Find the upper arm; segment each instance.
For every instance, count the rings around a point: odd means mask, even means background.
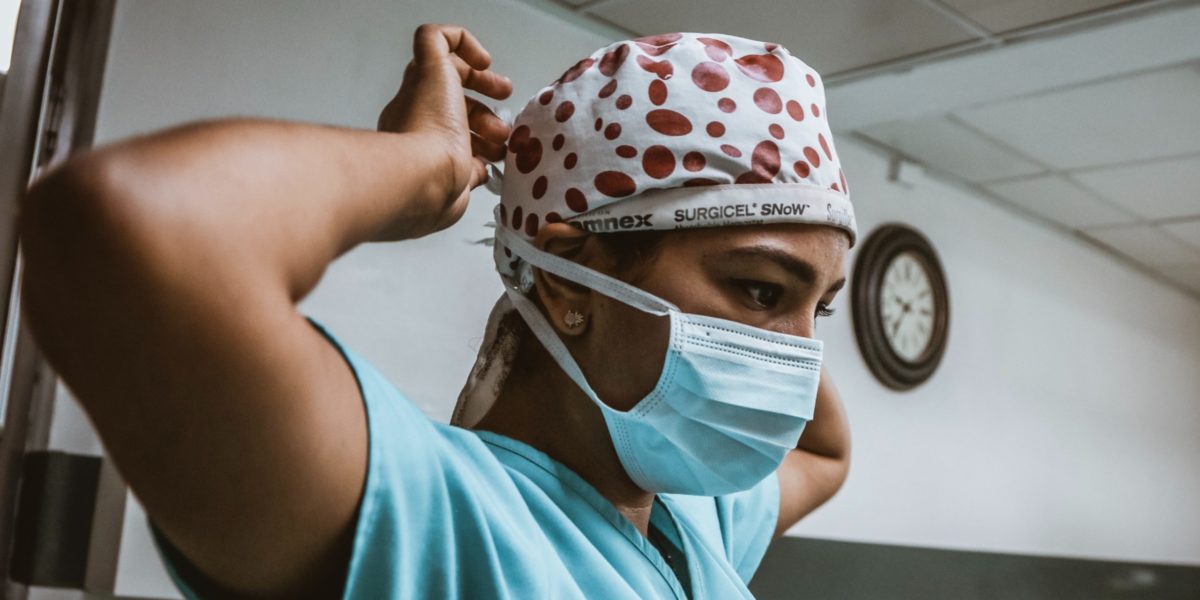
[[[103,198],[83,199],[112,174],[85,171],[45,181],[22,209],[22,233],[26,262],[23,304],[40,346],[86,411],[110,455],[151,518],[193,562],[220,583],[242,592],[281,593],[324,579],[342,566],[365,474],[367,445],[364,409],[355,378],[338,352],[296,311],[284,285],[250,266],[230,268],[228,256],[200,232],[184,227],[156,228],[154,223]]]

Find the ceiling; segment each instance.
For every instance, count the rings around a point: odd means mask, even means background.
[[[824,75],[834,130],[856,137],[900,159],[917,163],[929,173],[953,181],[1071,236],[1200,299],[1200,33],[1200,0],[840,0],[836,2],[805,0],[525,0],[619,39],[672,31],[706,31],[718,24],[722,32],[781,43]]]

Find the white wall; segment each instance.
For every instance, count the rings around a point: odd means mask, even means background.
[[[826,340],[827,363],[849,407],[855,442],[852,474],[841,494],[795,529],[794,534],[901,544],[1200,564],[1200,359],[1200,305],[1085,246],[975,197],[930,180],[910,191],[885,182],[885,161],[842,135],[838,142],[864,234],[882,221],[903,220],[923,230],[939,249],[949,278],[952,311],[948,352],[932,381],[910,393],[896,394],[875,383],[855,348],[845,291],[835,304],[840,314],[822,322],[818,333]],[[380,106],[389,99],[409,58],[412,30],[421,22],[459,22],[470,28],[493,53],[495,69],[513,77],[517,91],[504,104],[516,111],[532,93],[579,59],[612,39],[552,19],[515,0],[362,1],[353,3],[124,0],[120,1],[97,131],[102,142],[195,118],[228,115],[260,115],[372,128]],[[481,189],[461,224],[415,242],[362,246],[337,262],[302,307],[374,363],[431,416],[446,420],[474,356],[488,310],[502,288],[491,267],[490,248],[468,243],[485,236],[494,198]],[[132,595],[177,596],[156,564],[139,508],[130,507],[117,592]],[[56,426],[57,444],[84,445],[79,413],[64,409]]]
[[[794,534],[860,541],[1054,555],[1200,564],[1200,303],[1117,262],[1085,244],[1030,221],[1005,208],[933,180],[923,179],[910,189],[886,181],[886,160],[844,137],[838,141],[862,232],[888,221],[906,222],[922,230],[938,249],[948,280],[951,320],[946,355],[931,381],[913,391],[896,394],[874,381],[858,353],[850,319],[836,318],[822,326],[829,366],[848,406],[854,441],[851,475],[837,497],[794,528]],[[837,302],[847,314],[846,296]]]

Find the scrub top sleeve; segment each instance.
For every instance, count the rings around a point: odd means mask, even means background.
[[[346,347],[320,323],[308,316],[309,323],[337,349],[353,372],[362,397],[368,425],[368,461],[362,496],[356,517],[354,540],[344,597],[409,597],[429,591],[421,584],[435,579],[421,563],[421,556],[443,557],[455,547],[453,516],[473,502],[459,493],[458,480],[471,477],[472,464],[458,453],[450,427],[439,427],[361,356]],[[189,561],[146,516],[154,544],[173,583],[187,600],[199,600],[230,597],[230,595]]]
[[[730,561],[743,581],[748,584],[762,560],[774,536],[780,508],[780,491],[777,473],[773,472],[749,490],[716,497],[717,508],[724,545]]]

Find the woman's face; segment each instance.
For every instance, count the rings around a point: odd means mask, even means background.
[[[849,235],[841,229],[818,224],[772,224],[679,230],[667,233],[656,255],[640,268],[635,285],[677,305],[682,311],[723,318],[774,331],[814,338],[817,320],[845,284],[845,261],[849,246]],[[573,348],[586,376],[601,399],[618,410],[627,410],[652,390],[659,380],[669,334],[669,319],[642,312],[591,290],[587,294],[589,324],[585,331],[573,336]]]

